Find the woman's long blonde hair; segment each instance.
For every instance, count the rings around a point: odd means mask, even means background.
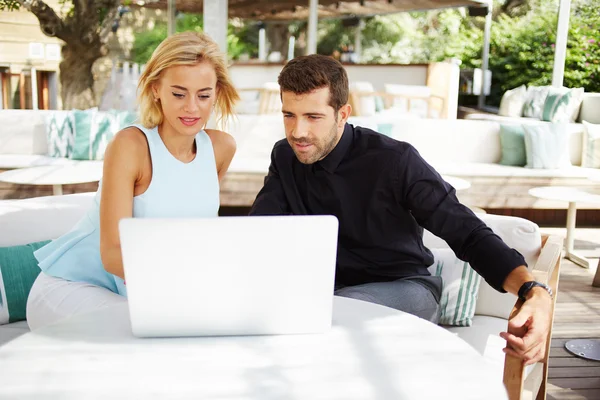
[[[224,55],[219,49],[217,44],[206,34],[194,32],[183,32],[168,37],[156,48],[139,79],[138,88],[138,97],[140,120],[143,126],[151,128],[161,124],[164,118],[160,104],[154,101],[152,90],[153,85],[158,81],[162,72],[169,67],[181,65],[193,65],[203,62],[209,62],[214,68],[217,79],[215,111],[217,115],[217,120],[219,124],[234,114],[234,105],[240,98],[230,79]]]

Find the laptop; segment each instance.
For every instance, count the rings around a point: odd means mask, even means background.
[[[132,331],[136,337],[165,337],[290,334],[318,333],[327,331],[331,326],[338,232],[338,220],[333,216],[255,216],[183,219],[126,218],[120,221],[119,228]]]

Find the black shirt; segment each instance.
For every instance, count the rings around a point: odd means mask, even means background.
[[[298,161],[291,147],[285,139],[276,143],[272,151],[270,168],[263,187],[253,205],[249,215],[335,215],[339,221],[336,285],[346,286],[372,282],[389,281],[409,276],[430,275],[426,268],[434,263],[432,254],[422,243],[423,227],[448,243],[459,259],[467,262],[497,290],[504,292],[502,285],[508,274],[516,267],[526,265],[523,256],[509,247],[470,210],[459,202],[453,188],[422,158],[414,147],[407,143],[394,140],[371,130],[346,124],[342,137],[333,151],[322,160],[310,165],[305,165]]]

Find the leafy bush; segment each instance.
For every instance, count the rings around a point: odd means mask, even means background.
[[[252,57],[258,56],[258,24],[247,23],[245,24],[237,20],[231,20],[228,27],[228,54],[231,59],[237,59],[241,54],[245,53]],[[167,36],[167,27],[165,23],[157,23],[154,29],[136,34],[131,53],[132,62],[143,64],[147,62],[156,48]],[[176,19],[176,32],[192,31],[203,32],[203,17],[199,14],[183,14]]]

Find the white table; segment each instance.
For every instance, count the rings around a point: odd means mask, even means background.
[[[589,260],[581,256],[574,253],[574,238],[576,219],[577,203],[579,202],[600,204],[600,195],[592,193],[573,187],[548,186],[546,187],[539,187],[530,189],[529,194],[535,197],[545,199],[563,201],[568,202],[567,223],[567,231],[565,247],[566,247],[565,257],[584,268],[590,268]]]
[[[92,182],[97,182],[102,178],[103,161],[85,161],[74,164],[66,165],[55,165],[15,169],[0,173],[0,181],[16,184],[33,185],[52,185],[54,195],[63,195],[62,186],[68,184],[76,184]]]
[[[388,308],[356,300],[334,297],[333,328],[325,334],[305,335],[170,339],[136,339],[131,334],[127,303],[73,318],[22,336],[0,348],[0,398],[61,399],[181,399],[338,399],[342,400],[397,399],[504,399],[508,399],[504,387],[495,367],[465,342],[445,329],[411,315]]]
[[[442,175],[442,178],[453,187],[457,191],[465,190],[471,187],[471,183],[468,181],[464,179],[452,176],[444,175]]]

